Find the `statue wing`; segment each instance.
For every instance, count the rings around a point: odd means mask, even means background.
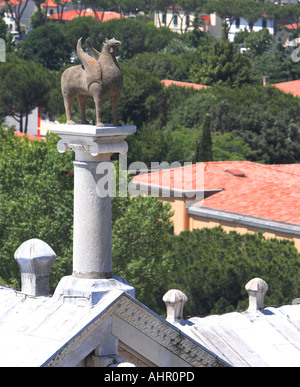
[[[87,46],[89,52],[91,56],[95,58],[97,60],[98,60],[100,56],[100,52],[99,52],[95,49],[92,46],[88,37],[85,42]]]
[[[82,46],[82,39],[81,37],[78,41],[77,46],[77,55],[81,62],[86,72],[87,81],[87,85],[88,89],[89,87],[92,83],[98,82],[96,83],[102,83],[102,70],[100,62],[93,56],[88,55],[87,53],[83,51]],[[92,47],[89,42],[87,42],[88,48]],[[93,49],[94,51],[100,55],[97,51]]]

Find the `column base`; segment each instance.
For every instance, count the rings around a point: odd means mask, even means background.
[[[57,286],[53,296],[53,298],[58,298],[62,297],[64,300],[64,302],[77,303],[86,300],[93,306],[97,304],[103,297],[113,290],[117,290],[127,292],[130,296],[135,297],[135,288],[130,285],[127,281],[120,277],[116,277],[105,279],[77,278],[73,276],[66,276],[62,278]]]
[[[110,279],[113,277],[112,272],[106,273],[108,272],[101,273],[103,272],[93,272],[85,274],[86,273],[79,273],[75,271],[73,271],[72,276],[77,278],[94,279]]]

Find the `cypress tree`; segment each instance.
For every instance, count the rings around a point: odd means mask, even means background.
[[[200,138],[196,143],[195,157],[194,158],[193,162],[200,162],[213,161],[212,148],[212,141],[210,125],[211,121],[210,115],[206,114],[204,120],[202,131],[202,134]]]

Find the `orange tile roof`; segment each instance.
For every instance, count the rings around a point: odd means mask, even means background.
[[[165,79],[160,81],[167,87],[171,85],[174,85],[184,87],[191,87],[195,89],[199,89],[208,88],[210,87],[208,86],[197,84],[192,83],[184,82],[169,80]]]
[[[270,166],[244,161],[227,161],[225,162],[210,162],[204,163],[204,184],[202,188],[206,191],[215,191],[216,193],[195,204],[202,207],[222,211],[261,218],[274,221],[300,225],[300,164]],[[170,170],[165,170],[144,175],[135,176],[133,180],[137,183],[144,183],[149,185],[169,187],[180,190],[201,190],[201,178],[203,163]],[[231,170],[242,171],[245,177],[234,176]]]
[[[14,6],[20,3],[20,2],[24,2],[27,0],[20,0],[22,1],[18,0],[10,0],[9,3]],[[0,1],[0,7],[6,6],[5,5],[5,1]]]
[[[286,82],[274,84],[271,86],[274,86],[287,93],[290,93],[294,95],[295,96],[300,96],[300,80],[297,80],[293,81]]]
[[[105,13],[98,11],[100,12],[96,12],[98,19],[103,21],[107,21],[112,19],[121,18],[121,14],[114,12],[103,12]],[[63,20],[71,20],[75,18],[79,17],[79,13],[76,10],[73,10],[69,11],[63,12]],[[91,10],[87,10],[84,14],[84,12],[81,13],[81,17],[88,16],[96,17],[93,11]],[[51,18],[56,19],[58,19],[58,15],[54,14]],[[102,20],[102,16],[103,14],[103,18]]]
[[[46,2],[41,5],[44,7],[55,7],[56,9],[57,5],[54,1],[55,0],[46,0]],[[63,3],[67,3],[71,1],[72,0],[63,0]]]
[[[300,23],[296,24],[298,23],[292,23],[294,24],[290,24],[283,26],[286,27],[288,29],[298,29],[300,25]]]
[[[15,131],[14,134],[19,137],[22,137],[27,136],[29,140],[42,140],[46,141],[46,139],[44,138],[35,136],[20,132]]]

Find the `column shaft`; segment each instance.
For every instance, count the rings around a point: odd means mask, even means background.
[[[99,161],[74,161],[74,219],[73,242],[73,276],[81,278],[87,278],[100,279],[112,277],[112,231],[111,208],[111,197],[98,197],[96,189],[97,183],[100,177],[96,172]]]

